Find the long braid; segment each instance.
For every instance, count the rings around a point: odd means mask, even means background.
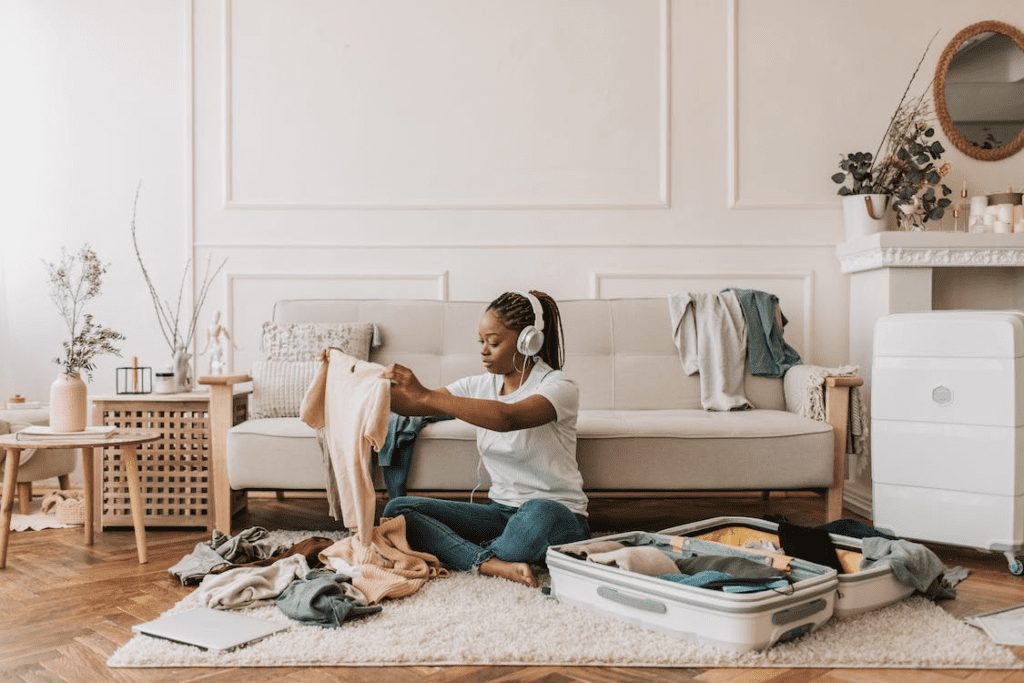
[[[529,290],[540,301],[544,322],[544,342],[539,354],[542,359],[555,370],[561,369],[564,364],[563,332],[559,309],[554,299],[546,293],[535,290]],[[495,310],[507,328],[517,332],[530,325],[536,325],[535,315],[529,300],[524,296],[516,292],[505,292],[489,304],[487,310]]]

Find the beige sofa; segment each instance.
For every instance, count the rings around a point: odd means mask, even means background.
[[[837,519],[841,513],[849,386],[861,383],[856,377],[830,378],[825,382],[829,422],[819,422],[796,415],[796,406],[786,406],[783,380],[746,376],[746,393],[756,410],[720,413],[701,410],[698,376],[684,375],[671,335],[667,298],[561,301],[566,355],[565,371],[580,384],[578,460],[587,492],[732,491],[812,490],[825,494],[827,519]],[[439,387],[459,377],[482,372],[476,339],[484,303],[417,300],[285,300],[274,305],[274,322],[376,322],[383,344],[372,351],[371,360],[384,364],[399,362],[412,368],[427,387]],[[212,448],[216,528],[230,530],[232,490],[323,490],[322,456],[313,431],[297,418],[252,419],[232,427],[231,400],[233,385],[250,379],[245,375],[199,378],[212,389]],[[475,427],[454,419],[425,426],[416,441],[408,483],[410,492],[470,491],[478,484]],[[489,484],[484,470],[482,491]]]

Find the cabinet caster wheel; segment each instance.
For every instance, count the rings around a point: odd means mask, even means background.
[[[1024,562],[1021,562],[1021,560],[1015,558],[1009,562],[1008,566],[1009,572],[1015,576],[1019,576],[1024,575]]]

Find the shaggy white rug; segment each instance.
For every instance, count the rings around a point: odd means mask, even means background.
[[[329,629],[292,622],[272,602],[243,611],[252,616],[288,624],[291,628],[242,649],[218,654],[146,636],[136,636],[112,655],[107,664],[112,667],[321,666],[490,664],[495,665],[600,665],[678,667],[773,667],[1024,668],[1010,650],[992,643],[984,633],[960,621],[924,598],[914,597],[890,607],[843,620],[833,619],[815,632],[796,641],[777,645],[766,651],[737,654],[664,633],[649,631],[620,620],[562,604],[536,590],[503,580],[454,572],[450,577],[429,582],[419,593],[398,601],[385,601],[383,612],[346,622],[340,629]],[[336,532],[274,532],[282,542],[292,542],[311,535],[338,537]],[[193,592],[167,612],[173,613],[201,606]]]

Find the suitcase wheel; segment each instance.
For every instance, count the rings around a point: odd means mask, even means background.
[[[1024,575],[1024,563],[1011,553],[1006,553],[1006,557],[1008,562],[1008,568],[1011,574],[1018,576]]]

